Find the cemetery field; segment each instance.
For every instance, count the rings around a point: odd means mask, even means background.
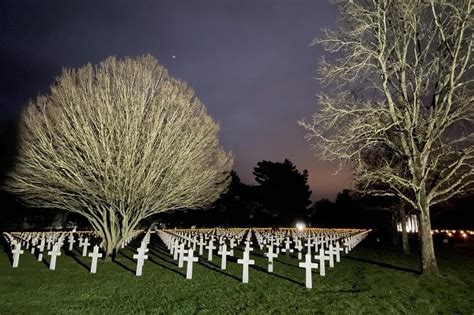
[[[241,284],[242,266],[230,259],[226,270],[220,270],[220,259],[216,254],[211,263],[203,256],[195,266],[192,280],[185,280],[186,268],[179,268],[157,236],[153,233],[149,247],[149,258],[144,264],[142,277],[135,277],[136,262],[132,259],[137,244],[132,243],[118,255],[117,262],[99,262],[96,274],[89,274],[90,258],[82,257],[77,247],[72,254],[63,253],[57,260],[56,271],[48,270],[48,256],[45,262],[39,262],[28,252],[22,255],[19,268],[13,269],[4,246],[0,254],[0,314],[37,313],[144,313],[185,314],[204,313],[213,314],[320,313],[450,313],[472,314],[474,310],[474,252],[472,248],[437,248],[442,277],[419,276],[416,272],[418,265],[417,256],[408,257],[389,249],[377,248],[364,241],[332,268],[328,268],[326,276],[321,278],[316,270],[313,274],[313,289],[305,289],[305,270],[298,267],[298,259],[281,255],[275,260],[273,275],[266,272],[267,260],[258,249],[250,254],[257,264],[250,267],[248,284]],[[236,255],[241,259],[243,251],[237,251]]]

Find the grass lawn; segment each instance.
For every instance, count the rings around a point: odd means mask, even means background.
[[[145,262],[142,277],[134,277],[135,262],[131,259],[133,253],[130,247],[118,255],[117,263],[99,262],[96,275],[88,273],[90,258],[82,257],[77,248],[72,255],[58,256],[56,271],[50,271],[47,267],[47,262],[41,263],[25,250],[20,259],[20,268],[12,269],[6,251],[0,252],[0,314],[39,313],[96,313],[233,314],[247,313],[254,314],[334,313],[355,314],[374,314],[401,313],[424,314],[430,313],[463,314],[474,314],[474,254],[467,249],[438,248],[438,254],[441,277],[420,276],[416,272],[418,261],[414,256],[408,257],[389,249],[374,248],[367,242],[363,242],[332,269],[328,269],[326,277],[320,277],[316,270],[313,275],[313,290],[304,288],[304,269],[297,268],[297,259],[280,255],[274,266],[274,274],[266,273],[266,260],[258,250],[250,256],[257,264],[250,269],[249,284],[241,284],[241,265],[229,261],[225,271],[220,270],[220,259],[216,255],[211,263],[201,257],[199,264],[194,264],[193,280],[185,280],[185,268],[180,270],[154,234],[150,246],[149,260]],[[243,252],[237,251],[240,258]]]

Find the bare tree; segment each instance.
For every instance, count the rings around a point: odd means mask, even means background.
[[[65,69],[47,95],[41,96],[27,105],[21,117],[20,144],[17,163],[9,175],[5,185],[7,190],[16,194],[27,204],[37,207],[60,208],[79,213],[86,217],[93,227],[103,239],[102,245],[109,258],[141,220],[155,213],[182,208],[203,208],[215,201],[228,186],[233,157],[219,146],[218,134],[219,126],[207,113],[204,106],[185,83],[175,79],[150,55],[141,58],[120,60],[108,58],[97,66],[88,65],[76,70]]]
[[[438,273],[431,233],[430,206],[473,189],[474,175],[472,164],[474,159],[473,132],[472,55],[473,35],[472,0],[430,1],[355,0],[341,5],[339,27],[336,31],[325,30],[325,35],[321,38],[314,40],[314,44],[322,44],[325,50],[336,55],[331,61],[322,60],[320,67],[321,78],[331,92],[319,96],[320,110],[308,121],[299,122],[307,131],[307,139],[322,158],[343,163],[349,162],[354,168],[356,184],[367,189],[381,184],[388,186],[388,190],[370,190],[376,194],[395,194],[418,211],[422,244],[422,269],[424,273]]]

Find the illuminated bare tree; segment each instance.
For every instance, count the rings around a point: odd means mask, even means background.
[[[66,69],[51,88],[50,93],[40,97],[27,105],[22,115],[20,128],[20,143],[17,164],[8,176],[5,188],[16,194],[27,204],[37,207],[60,208],[79,213],[86,217],[103,239],[102,246],[109,257],[128,236],[141,220],[153,214],[174,209],[206,207],[227,189],[233,158],[219,145],[218,136],[219,125],[207,114],[204,106],[185,83],[175,79],[150,55],[136,59],[118,60],[114,58],[108,58],[97,66],[88,65],[76,70]]]
[[[474,175],[472,166],[474,159],[472,72],[473,21],[471,0],[433,1],[416,0],[406,1],[374,0],[362,1],[354,0],[341,5],[339,27],[334,31],[326,30],[323,37],[315,40],[313,44],[322,44],[326,51],[334,54],[334,60],[322,60],[320,67],[321,78],[331,92],[319,96],[320,110],[308,121],[299,122],[307,131],[307,137],[313,148],[322,158],[352,165],[354,169],[356,185],[376,194],[395,194],[419,212],[422,247],[422,269],[424,273],[438,273],[431,233],[430,206],[473,189]],[[387,190],[370,190],[378,186],[389,186]]]

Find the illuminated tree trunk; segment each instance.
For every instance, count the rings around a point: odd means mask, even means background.
[[[409,255],[410,253],[409,243],[408,240],[408,236],[406,228],[406,214],[405,209],[406,205],[403,201],[400,208],[400,215],[402,231],[402,245],[403,253]]]
[[[422,197],[420,201],[420,205],[421,205],[419,229],[421,245],[421,264],[422,274],[429,274],[436,275],[439,273],[434,249],[433,240],[431,232],[430,211],[429,207],[426,201],[426,197]]]
[[[122,244],[125,241],[130,237],[138,222],[129,222],[128,218],[118,216],[112,212],[107,215],[104,214],[105,219],[100,221],[94,220],[89,220],[94,229],[99,235],[102,240],[100,246],[104,253],[103,261],[111,261],[115,260],[116,255]]]
[[[394,246],[398,247],[399,243],[400,243],[399,238],[399,233],[397,227],[398,220],[397,213],[398,212],[394,211],[392,213],[392,242]]]
[[[105,239],[102,246],[105,251],[104,256],[104,260],[107,261],[111,261],[115,260],[117,249],[115,248],[116,246],[116,244],[112,244],[114,243],[110,240]]]

